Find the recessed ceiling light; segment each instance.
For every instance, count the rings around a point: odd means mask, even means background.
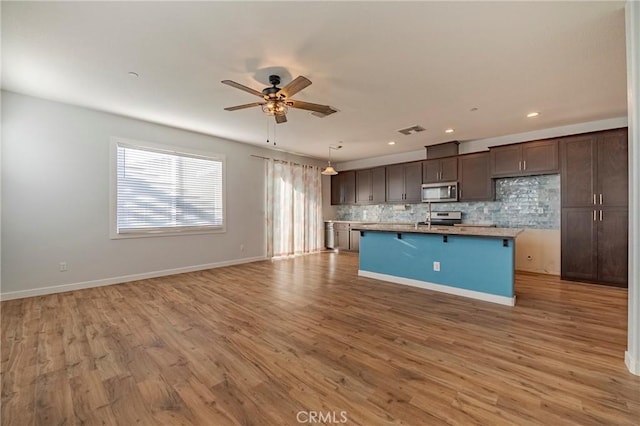
[[[135,72],[131,71],[127,73],[129,74],[128,75],[135,78],[139,77],[139,74]]]
[[[453,133],[454,131],[454,129],[453,128],[449,128],[445,130],[445,133]]]
[[[538,115],[541,113],[537,112],[530,112],[532,113],[528,113],[527,116],[529,118],[540,116]]]
[[[394,141],[390,141],[389,140],[388,145],[394,145],[397,143]]]

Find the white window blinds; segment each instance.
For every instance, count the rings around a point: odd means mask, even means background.
[[[224,225],[223,192],[223,161],[217,158],[150,149],[145,147],[135,147],[118,143],[116,156],[117,172],[117,234],[172,232],[222,229]]]

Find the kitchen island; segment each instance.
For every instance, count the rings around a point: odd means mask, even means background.
[[[515,256],[515,239],[522,229],[504,228],[462,227],[429,227],[425,225],[371,224],[363,224],[352,228],[360,233],[360,242],[359,275],[366,277],[443,292],[511,306],[515,304],[514,284]]]

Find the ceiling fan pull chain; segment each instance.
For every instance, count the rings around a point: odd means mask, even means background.
[[[268,144],[270,143],[269,138],[269,121],[267,118],[266,122],[267,126],[267,136],[266,143]]]
[[[274,139],[273,145],[276,146],[276,135],[277,127],[274,123],[274,135],[273,139]]]

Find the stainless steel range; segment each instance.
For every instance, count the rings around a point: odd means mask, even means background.
[[[431,225],[436,226],[452,226],[462,223],[462,215],[460,211],[433,211],[430,213],[431,217]],[[425,221],[423,222],[419,222],[419,224],[428,224],[429,220],[429,212]]]

